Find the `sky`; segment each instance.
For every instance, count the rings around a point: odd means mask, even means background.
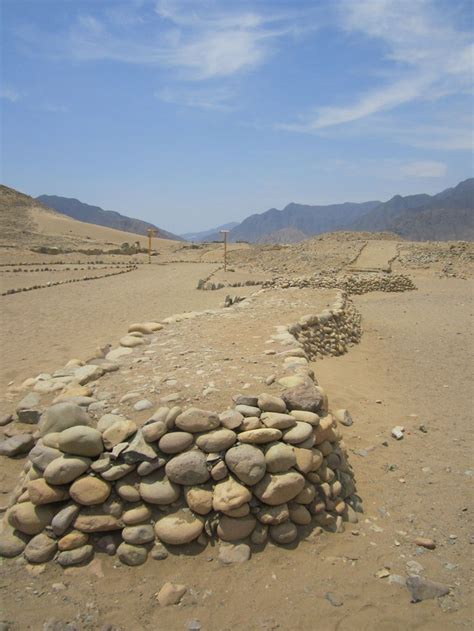
[[[436,193],[473,175],[473,2],[469,0],[197,0],[1,0],[1,181],[33,197],[42,194],[62,195],[147,220],[175,233],[203,230],[292,202],[318,204],[390,199],[394,194]]]

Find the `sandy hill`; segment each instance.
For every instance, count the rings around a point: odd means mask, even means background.
[[[55,247],[63,250],[96,249],[110,250],[119,246],[124,243],[134,244],[138,240],[142,247],[146,246],[147,239],[132,233],[78,221],[55,211],[31,197],[4,185],[0,185],[0,247],[29,249],[39,247]],[[154,244],[159,244],[160,248],[176,247],[176,242],[165,239],[154,239]]]
[[[36,198],[36,199],[48,207],[53,209],[60,213],[80,221],[116,229],[122,231],[143,236],[146,236],[148,229],[152,229],[157,230],[161,238],[175,240],[182,240],[182,238],[167,231],[151,223],[135,218],[127,216],[115,211],[109,210],[105,210],[100,207],[87,204],[76,199],[52,195],[42,195]]]

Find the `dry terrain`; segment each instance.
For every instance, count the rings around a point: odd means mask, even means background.
[[[401,293],[369,293],[352,298],[362,317],[362,340],[339,357],[327,357],[311,363],[317,379],[327,392],[331,409],[348,408],[355,424],[342,430],[365,510],[357,524],[346,524],[344,533],[314,533],[287,547],[270,544],[254,551],[249,561],[225,567],[219,563],[217,546],[171,549],[168,558],[131,568],[102,553],[86,566],[62,570],[57,564],[31,565],[22,558],[3,560],[0,580],[3,628],[18,631],[114,630],[291,631],[451,630],[472,628],[473,613],[472,588],[472,484],[474,472],[472,453],[473,248],[468,244],[410,244],[386,236],[373,240],[367,235],[345,235],[341,233],[286,247],[236,245],[230,256],[233,272],[217,271],[212,278],[227,282],[266,279],[274,274],[297,275],[353,267],[384,268],[399,253],[392,270],[407,273],[419,290]],[[91,384],[104,412],[114,408],[141,424],[150,414],[133,409],[136,398],[149,398],[155,407],[168,401],[220,410],[232,405],[233,394],[279,393],[282,387],[267,378],[278,371],[277,353],[283,349],[273,337],[277,325],[288,325],[304,315],[321,311],[334,299],[334,290],[266,290],[228,309],[220,308],[227,293],[250,296],[259,286],[198,292],[195,285],[222,265],[220,245],[193,248],[186,244],[160,241],[161,253],[148,266],[145,256],[99,256],[108,265],[134,260],[138,268],[122,275],[2,296],[2,340],[1,414],[11,413],[25,393],[20,384],[27,378],[62,367],[70,358],[89,359],[98,347],[115,346],[131,322],[162,319],[186,311],[210,312],[169,324],[124,360],[120,369]],[[48,278],[48,272],[12,272],[21,263],[53,266],[59,257],[29,253],[23,241],[0,251],[0,262],[7,264],[0,276],[6,287],[26,287]],[[414,568],[421,576],[450,586],[450,595],[413,604],[407,588],[389,577],[411,574]],[[26,459],[0,457],[0,488],[3,510]],[[187,585],[187,592],[178,606],[160,607],[155,596],[166,581]],[[88,256],[72,251],[60,255],[63,265],[87,264]],[[105,247],[104,227],[86,226],[87,236]],[[15,422],[0,428],[7,435],[33,429]],[[437,547],[431,551],[413,543],[418,536],[433,539]],[[397,441],[390,434],[396,424],[405,427],[404,439]],[[56,222],[50,242],[74,227],[61,229]],[[77,274],[59,267],[50,279]],[[53,401],[55,393],[41,397],[44,408]],[[132,392],[138,396],[121,403],[122,395]],[[49,218],[41,225],[52,231]]]

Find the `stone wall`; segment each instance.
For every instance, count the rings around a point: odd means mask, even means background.
[[[262,284],[263,288],[279,288],[283,289],[292,288],[305,288],[326,289],[337,288],[343,290],[349,294],[358,295],[374,291],[393,292],[401,292],[417,289],[412,281],[408,276],[401,274],[371,274],[332,275],[330,274],[318,274],[308,277],[289,278],[281,277],[277,277]]]
[[[308,359],[313,360],[319,357],[341,355],[348,351],[348,347],[359,342],[361,335],[361,315],[344,292],[340,291],[331,307],[318,314],[303,316],[295,323],[288,327],[288,331],[301,345]]]
[[[42,563],[54,560],[63,567],[88,563],[97,551],[116,555],[126,565],[141,565],[150,556],[158,560],[167,557],[167,547],[194,545],[202,549],[213,541],[222,541],[222,560],[233,558],[236,543],[240,553],[248,558],[252,549],[261,549],[270,540],[279,545],[287,545],[324,529],[341,532],[345,521],[355,522],[362,508],[338,423],[350,424],[350,417],[345,409],[331,413],[325,391],[316,384],[303,337],[306,323],[280,331],[273,337],[281,343],[282,374],[275,380],[284,389],[277,394],[262,393],[257,396],[234,395],[232,408],[217,412],[195,408],[161,407],[141,426],[115,413],[102,415],[97,422],[73,399],[50,405],[41,416],[36,434],[30,440],[27,465],[7,514],[0,542],[0,554],[8,558],[23,554],[29,563]],[[116,369],[110,358],[99,365],[71,366],[68,387],[80,386]],[[318,315],[321,326],[349,319],[352,312],[348,300],[341,293],[330,311]],[[132,337],[157,334],[166,322],[133,324],[121,342],[122,349],[134,346]],[[16,452],[1,444],[0,454],[14,456]],[[39,422],[34,415],[29,422]]]

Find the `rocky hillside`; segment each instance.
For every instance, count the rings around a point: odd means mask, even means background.
[[[230,241],[241,241],[258,242],[262,237],[286,228],[293,228],[309,236],[348,228],[354,221],[380,204],[379,200],[360,203],[347,203],[322,206],[315,206],[290,203],[282,210],[273,208],[263,213],[251,215],[230,232]]]
[[[141,235],[146,235],[149,228],[157,230],[161,238],[176,240],[183,240],[182,238],[164,230],[151,223],[123,215],[115,211],[105,210],[97,206],[93,206],[82,202],[77,199],[51,195],[42,195],[37,198],[38,201],[60,213],[80,221],[97,225],[104,226],[131,233]]]
[[[284,244],[297,243],[309,238],[309,236],[302,231],[295,228],[283,228],[283,229],[273,232],[260,238],[258,242],[262,244]]]
[[[474,240],[474,178],[470,178],[453,187],[433,196],[422,194],[403,197],[398,195],[387,202],[381,204],[354,222],[352,229],[356,230],[377,231],[391,231],[411,240],[436,240],[440,241],[453,240]]]

